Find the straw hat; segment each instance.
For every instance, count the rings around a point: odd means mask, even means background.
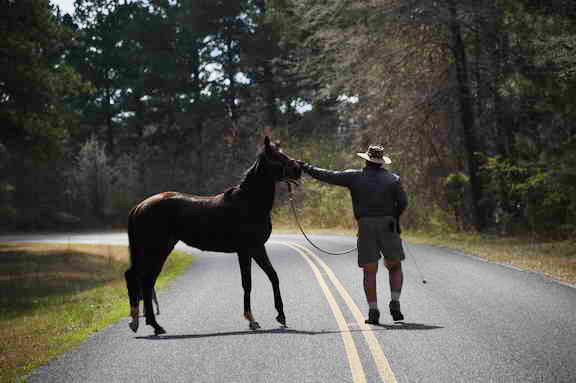
[[[377,145],[370,145],[368,149],[365,153],[357,153],[358,156],[366,160],[374,163],[383,164],[391,164],[392,162],[390,158],[384,155],[384,147]]]

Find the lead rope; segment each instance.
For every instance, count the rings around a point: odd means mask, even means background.
[[[341,255],[345,254],[350,253],[357,250],[357,247],[353,248],[343,251],[337,252],[333,252],[325,250],[315,245],[308,237],[304,231],[299,221],[293,198],[293,195],[291,185],[287,180],[286,183],[288,187],[290,204],[292,209],[295,220],[301,232],[306,239],[312,246],[318,250],[327,254],[334,255]],[[424,277],[415,257],[412,253],[408,246],[405,247],[407,253],[416,267],[418,273],[423,284],[427,284],[427,281]]]
[[[289,199],[290,203],[293,214],[298,227],[305,238],[313,247],[322,252],[327,254],[334,255],[341,255],[353,252],[357,250],[357,247],[352,248],[344,251],[333,252],[325,250],[319,247],[312,242],[308,237],[304,231],[300,223],[295,206],[293,197],[292,188],[290,182],[286,181],[287,187],[288,185]]]

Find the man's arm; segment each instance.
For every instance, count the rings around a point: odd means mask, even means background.
[[[345,171],[332,171],[319,168],[302,161],[299,161],[303,171],[312,177],[320,181],[334,185],[343,186],[347,187],[351,185],[354,173],[354,171],[347,170]]]

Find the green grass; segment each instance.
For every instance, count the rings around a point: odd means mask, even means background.
[[[42,364],[77,345],[92,334],[125,317],[130,313],[123,273],[128,266],[126,246],[66,245],[66,249],[61,245],[5,245],[0,247],[0,340],[0,381],[5,382],[25,381],[24,376]],[[190,255],[174,251],[165,265],[157,284],[160,289],[181,273],[193,261]]]

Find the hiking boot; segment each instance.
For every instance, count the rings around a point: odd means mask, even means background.
[[[389,305],[390,311],[390,313],[394,321],[400,321],[404,320],[404,317],[400,310],[400,302],[396,300],[392,300]]]
[[[369,312],[369,318],[364,322],[367,324],[379,325],[379,321],[380,313],[378,309],[370,309]]]

